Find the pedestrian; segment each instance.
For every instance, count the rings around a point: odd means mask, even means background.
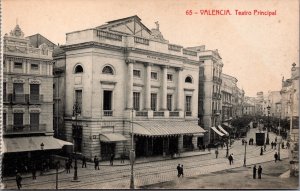
[[[233,156],[229,155],[228,159],[229,161],[230,166],[232,163],[232,157]]]
[[[233,152],[231,155],[231,162],[233,165],[234,157]]]
[[[284,149],[284,145],[285,146],[283,141],[281,147],[282,145],[282,149]]]
[[[72,164],[73,160],[71,156],[69,156],[69,160],[68,158],[69,162],[70,168],[73,168]]]
[[[244,145],[244,139],[242,139],[242,145]]]
[[[94,158],[95,170],[100,170],[99,167],[99,160],[96,155]]]
[[[32,179],[35,180],[36,180],[36,167],[34,163],[32,166],[32,170],[31,168],[32,172]]]
[[[262,169],[261,165],[259,165],[258,172],[258,179],[261,179]]]
[[[65,167],[67,175],[69,172],[70,174],[70,165],[69,160],[66,159],[65,162]]]
[[[271,145],[271,149],[273,149],[273,146],[274,144],[272,140]]]
[[[289,140],[286,145],[286,148],[289,149],[290,145]]]
[[[264,143],[264,151],[266,151],[266,143]]]
[[[275,162],[277,162],[278,158],[278,155],[276,151],[274,155]]]
[[[21,181],[22,183],[22,178],[19,172],[18,174],[17,172],[16,177],[16,181],[18,189],[20,190],[21,187],[22,189],[22,185]]]
[[[115,155],[112,153],[110,157],[110,165],[113,166],[113,163]]]
[[[257,168],[256,170],[256,165],[254,165],[253,170],[253,179],[256,179],[256,172]]]
[[[275,143],[277,143],[277,137],[275,137]]]
[[[260,154],[261,155],[263,155],[263,147],[261,147]]]
[[[218,155],[219,153],[217,148],[215,151],[216,158],[218,158]]]
[[[86,158],[87,157],[83,156],[82,161],[82,168],[86,168]]]
[[[119,162],[124,163],[125,156],[124,152],[120,154],[122,155],[120,157],[121,161]]]
[[[180,176],[182,176],[182,179],[184,175],[183,170],[183,165],[181,165],[180,170]]]
[[[181,170],[180,172],[181,167],[179,163],[177,167],[177,172],[178,172],[177,176],[180,177],[180,174]]]

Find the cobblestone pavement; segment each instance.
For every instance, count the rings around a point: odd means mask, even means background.
[[[134,172],[135,187],[137,188],[146,185],[169,181],[173,180],[178,178],[176,167],[179,163],[184,165],[184,176],[189,177],[198,175],[202,175],[210,173],[243,166],[244,160],[244,145],[242,145],[241,140],[236,140],[228,152],[234,154],[234,165],[229,165],[228,159],[225,157],[227,148],[219,149],[219,157],[215,158],[214,150],[211,150],[211,154],[181,158],[170,160],[134,164]],[[59,174],[59,189],[103,189],[108,188],[123,189],[129,188],[130,176],[130,165],[116,166],[101,166],[99,170],[94,170],[93,166],[89,165],[88,168],[82,168],[79,164],[78,173],[80,182],[71,182],[74,173],[73,169],[69,175],[64,172]],[[247,165],[251,165],[274,160],[274,153],[278,150],[271,149],[271,145],[267,145],[267,149],[261,157],[260,152],[260,147],[253,145],[247,145]],[[51,175],[37,177],[37,180],[32,180],[28,178],[23,179],[23,189],[35,189],[39,188],[48,189],[55,189],[55,174]],[[16,184],[14,180],[8,180],[4,182],[7,189],[16,189]],[[251,129],[247,136],[247,139],[256,137],[254,136],[256,129]],[[281,158],[287,158],[288,154],[287,149],[281,149]],[[270,142],[274,140],[276,135],[270,132]]]

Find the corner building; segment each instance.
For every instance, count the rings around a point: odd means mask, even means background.
[[[178,45],[171,44],[164,39],[159,29],[160,24],[156,23],[156,28],[150,30],[143,24],[138,16],[134,16],[112,21],[95,28],[67,33],[66,44],[60,47],[64,50],[66,57],[62,56],[55,61],[61,63],[65,61],[65,117],[65,134],[67,140],[74,142],[76,151],[92,159],[96,154],[103,160],[108,159],[113,152],[117,159],[122,153],[127,154],[131,148],[131,136],[133,131],[134,135],[133,144],[137,157],[141,156],[166,155],[196,149],[198,137],[204,136],[204,131],[198,124],[197,114],[198,108],[198,94],[199,62],[198,57],[200,52],[190,50]],[[72,118],[74,102],[79,104],[81,110],[76,123]],[[79,129],[74,137],[74,129]]]

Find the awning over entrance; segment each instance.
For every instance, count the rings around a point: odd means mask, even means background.
[[[217,133],[218,135],[223,136],[225,135],[217,129],[215,128],[217,127],[212,127],[210,128],[214,130],[213,131]]]
[[[205,130],[196,124],[191,122],[185,121],[139,121],[138,123],[134,123],[134,129],[133,127],[134,134],[138,135],[151,136],[164,136],[171,135],[190,134],[197,134],[197,136],[206,132]]]
[[[104,134],[100,134],[100,141],[103,142],[114,142],[125,141],[127,140],[126,137],[125,138],[122,134],[116,133],[106,133]]]
[[[218,125],[218,127],[221,131],[222,132],[226,135],[229,135],[229,133],[225,130],[221,127],[223,126]]]
[[[226,122],[222,123],[222,124],[228,127],[233,129],[234,127],[228,123]]]
[[[38,136],[36,137],[23,137],[7,138],[3,138],[4,145],[3,149],[3,153],[23,152],[30,151],[41,150],[41,145],[43,142],[43,146],[44,144],[43,150],[60,149],[65,145],[73,145],[72,143],[57,139],[51,136]]]

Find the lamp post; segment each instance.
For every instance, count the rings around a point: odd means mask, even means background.
[[[131,171],[130,185],[130,189],[134,189],[134,165],[133,167],[135,158],[134,141],[134,137],[133,126],[133,111],[134,111],[132,108],[131,113],[131,148],[130,155]]]
[[[57,161],[56,166],[56,191],[58,188],[58,171],[60,167],[60,163],[61,162]]]
[[[44,156],[43,158],[44,152],[43,154],[44,150],[44,144],[43,141],[40,145],[42,151],[42,155],[41,159],[42,157],[41,164],[42,162],[41,169],[40,175],[43,175],[44,167]]]
[[[244,158],[244,162],[243,166],[246,167],[246,153],[247,141],[244,142],[245,146]]]
[[[268,111],[268,122],[267,133],[266,144],[269,145],[269,135],[270,121],[269,117],[270,115],[270,111],[271,107],[268,105],[267,109]]]
[[[71,181],[76,182],[80,181],[78,179],[77,168],[78,170],[77,163],[77,152],[76,154],[77,149],[77,145],[75,140],[78,136],[78,129],[77,120],[78,114],[79,116],[81,112],[80,107],[78,102],[77,101],[74,103],[73,110],[73,115],[72,119],[75,120],[75,126],[73,130],[74,147],[75,162],[74,167],[74,173],[73,180]]]

